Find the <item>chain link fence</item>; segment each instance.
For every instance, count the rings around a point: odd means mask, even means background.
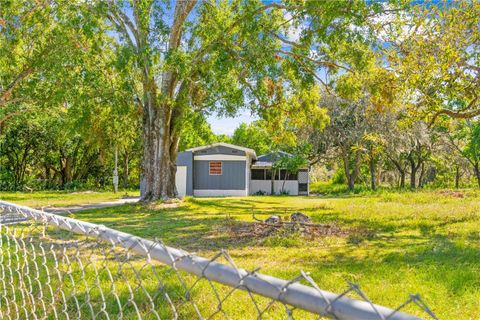
[[[321,318],[346,319],[420,319],[402,312],[407,305],[416,305],[426,317],[437,319],[430,309],[425,305],[418,295],[410,295],[404,303],[393,309],[373,304],[356,284],[348,283],[347,289],[339,295],[322,290],[309,274],[302,272],[293,280],[285,280],[259,273],[259,268],[249,271],[239,268],[228,254],[223,250],[211,258],[207,259],[185,251],[167,246],[160,240],[151,241],[98,225],[60,216],[5,202],[0,201],[0,319],[278,319],[317,319]]]

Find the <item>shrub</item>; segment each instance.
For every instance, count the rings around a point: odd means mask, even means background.
[[[332,184],[345,184],[347,180],[346,177],[345,170],[342,168],[340,168],[336,170],[332,177]]]
[[[73,181],[65,183],[64,188],[64,190],[69,191],[76,191],[80,189],[82,189],[83,185],[81,182],[77,181]]]

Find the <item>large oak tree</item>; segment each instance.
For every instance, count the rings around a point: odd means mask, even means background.
[[[319,21],[329,15],[354,17],[348,9],[342,13],[340,9],[342,4],[313,6],[287,2],[265,4],[260,1],[206,1],[198,3],[194,0],[177,1],[172,6],[156,1],[119,1],[109,0],[99,7],[118,33],[118,47],[124,67],[129,69],[134,81],[134,97],[143,113],[143,178],[145,182],[144,201],[176,196],[175,183],[176,158],[183,125],[187,116],[197,112],[216,112],[233,116],[240,108],[248,107],[273,121],[281,122],[288,116],[290,124],[296,113],[291,106],[301,108],[305,121],[325,121],[325,112],[320,112],[317,101],[297,98],[295,104],[289,104],[299,88],[313,89],[318,67],[343,68],[330,57],[331,53],[319,46],[314,50],[317,54],[311,55],[310,49],[319,44],[316,40],[320,34],[330,42],[330,35]],[[293,28],[302,33],[298,40],[289,38],[289,31]],[[308,20],[319,31],[303,29]],[[344,32],[349,28],[339,23],[338,28]],[[336,22],[329,18],[333,30]]]

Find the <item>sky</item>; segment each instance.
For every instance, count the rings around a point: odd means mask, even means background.
[[[232,135],[234,131],[242,122],[249,123],[259,118],[251,114],[249,110],[243,110],[238,113],[236,117],[232,118],[228,117],[229,118],[223,118],[215,116],[217,115],[212,115],[207,118],[208,122],[211,126],[212,131],[216,134],[221,134]]]

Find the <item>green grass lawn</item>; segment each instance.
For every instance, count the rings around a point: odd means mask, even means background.
[[[29,193],[21,192],[0,192],[0,200],[11,202],[36,208],[51,206],[58,207],[63,206],[94,203],[112,201],[119,199],[124,196],[138,196],[139,192],[128,191],[126,192],[122,191],[117,193],[111,192],[94,192],[90,191],[82,192],[47,191],[42,191]]]
[[[464,190],[459,193],[451,193],[432,191],[395,193],[386,191],[375,194],[339,194],[314,197],[188,198],[176,207],[165,208],[160,205],[143,206],[139,204],[130,204],[109,208],[77,212],[72,217],[100,224],[147,238],[161,238],[167,245],[179,247],[208,257],[212,256],[222,248],[227,249],[239,266],[248,269],[262,267],[260,272],[289,279],[297,276],[300,270],[310,272],[320,288],[336,292],[344,290],[348,280],[360,284],[363,291],[376,303],[394,308],[408,298],[408,293],[420,293],[422,298],[441,319],[479,319],[480,313],[480,191]],[[283,215],[287,212],[297,210],[309,215],[317,223],[332,223],[349,232],[345,234],[305,239],[295,233],[271,235],[267,237],[242,237],[232,232],[231,226],[244,221],[252,221],[252,208],[259,217],[265,218],[274,213]],[[411,306],[405,311],[416,315],[426,317],[418,308]],[[33,203],[38,200],[28,199],[26,204]],[[19,202],[12,196],[8,201]],[[368,232],[356,232],[352,230],[367,230]]]

